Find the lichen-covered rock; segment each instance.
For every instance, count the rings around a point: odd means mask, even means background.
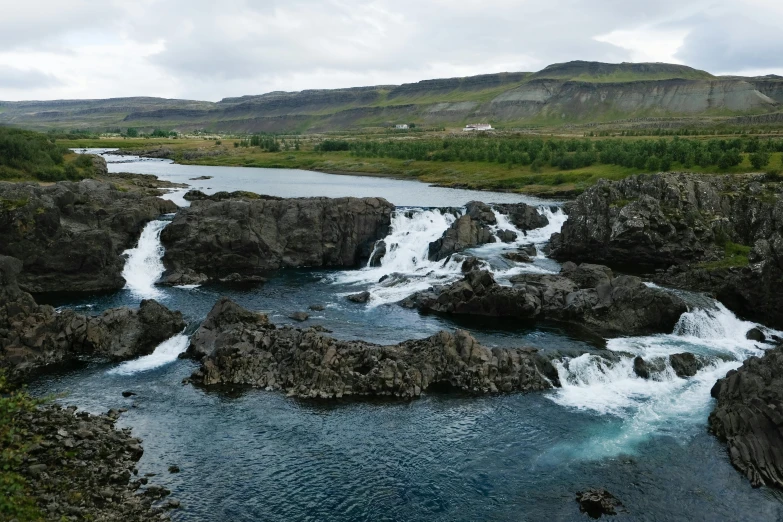
[[[709,429],[721,440],[727,443],[731,462],[740,471],[748,477],[754,487],[765,485],[772,487],[783,488],[783,346],[768,350],[762,357],[752,357],[746,360],[739,369],[728,372],[726,376],[718,381],[712,389],[711,394],[717,401],[714,409],[709,418]]]
[[[359,341],[341,341],[324,335],[315,329],[278,328],[270,324],[266,316],[248,311],[223,297],[215,306],[192,339],[187,354],[201,360],[201,367],[192,377],[193,382],[204,385],[227,384],[242,384],[283,391],[300,397],[329,399],[350,396],[391,396],[412,399],[429,389],[451,389],[474,393],[490,393],[545,390],[559,385],[558,375],[551,362],[532,349],[488,349],[462,330],[453,333],[441,332],[427,339],[407,341],[394,346],[381,346]]]
[[[18,281],[22,288],[32,293],[63,291],[92,291],[121,289],[125,284],[121,274],[124,266],[123,251],[134,246],[145,224],[165,213],[173,212],[178,208],[170,201],[132,191],[120,191],[113,184],[91,180],[79,182],[60,182],[46,187],[33,183],[12,183],[0,182],[0,200],[14,203],[0,206],[0,254],[17,258],[24,264]]]
[[[760,175],[706,175],[679,173],[663,173],[651,175],[640,175],[613,182],[602,180],[565,207],[569,216],[560,233],[552,236],[549,255],[561,261],[593,262],[621,268],[658,270],[654,280],[661,285],[711,293],[731,310],[744,317],[776,327],[783,327],[783,205],[782,183],[769,181]]]
[[[190,207],[180,211],[160,235],[166,249],[163,262],[170,274],[204,274],[214,281],[235,273],[244,278],[258,277],[269,271],[287,267],[354,267],[367,261],[376,243],[388,234],[393,206],[381,198],[306,198],[290,199],[270,198],[247,193],[225,193],[196,198]]]

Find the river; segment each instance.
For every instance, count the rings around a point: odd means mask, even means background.
[[[753,324],[741,321],[719,303],[700,297],[671,334],[602,340],[553,324],[532,325],[486,319],[459,321],[400,308],[393,303],[416,290],[460,278],[459,266],[427,261],[426,246],[446,229],[453,217],[430,207],[460,206],[472,199],[497,202],[528,201],[549,217],[550,226],[520,236],[517,243],[542,245],[567,217],[559,208],[518,195],[445,189],[407,181],[284,170],[181,166],[167,161],[108,156],[110,171],[153,174],[207,191],[246,190],[280,196],[383,196],[399,206],[386,242],[390,252],[379,267],[350,270],[285,270],[257,289],[217,286],[166,288],[153,286],[162,269],[159,236],[166,218],[147,225],[136,248],[128,251],[125,289],[110,295],[49,297],[50,304],[94,312],[118,305],[136,306],[144,298],[154,298],[185,315],[190,324],[184,333],[161,344],[152,355],[120,364],[85,362],[40,377],[29,388],[36,394],[65,394],[61,401],[96,413],[119,407],[130,408],[119,422],[144,439],[145,454],[139,464],[140,473],[154,473],[153,482],[170,488],[183,507],[173,513],[174,520],[313,520],[364,521],[584,520],[574,500],[576,490],[604,486],[628,506],[624,520],[781,520],[783,511],[778,492],[753,488],[729,463],[725,447],[705,430],[713,402],[708,393],[716,379],[763,349],[744,337]],[[337,337],[388,343],[427,336],[441,329],[466,328],[488,346],[533,346],[556,357],[563,388],[546,393],[484,397],[430,394],[411,402],[370,401],[314,402],[296,400],[276,392],[240,389],[211,392],[181,384],[197,364],[176,358],[187,347],[187,339],[219,297],[226,294],[247,308],[267,312],[274,323],[292,323],[288,315],[320,303],[325,311],[313,312],[309,324],[322,324]],[[686,351],[709,357],[714,362],[691,379],[680,379],[670,370],[658,380],[641,380],[632,371],[633,355],[664,355]],[[531,266],[507,262],[499,255],[506,245],[493,244],[474,250],[502,281],[521,271],[558,272],[558,264],[539,253]],[[367,289],[372,297],[367,306],[348,302],[343,296]],[[618,354],[613,365],[596,355],[606,348]],[[166,470],[174,463],[182,469],[175,475]],[[190,181],[198,176],[213,176],[210,180]],[[125,389],[139,394],[123,399]]]

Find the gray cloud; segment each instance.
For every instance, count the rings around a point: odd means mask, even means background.
[[[767,68],[783,68],[783,41],[780,37],[780,30],[776,26],[778,19],[769,23],[757,21],[742,15],[724,15],[712,18],[700,18],[695,23],[676,56],[684,62],[718,73]]]
[[[0,20],[0,63],[21,68],[28,64],[56,75],[63,83],[47,83],[51,97],[100,97],[135,94],[209,99],[279,90],[401,83],[437,77],[468,75],[502,71],[536,71],[551,63],[578,59],[619,62],[640,54],[620,40],[596,41],[596,37],[611,33],[628,34],[651,28],[675,28],[687,37],[675,57],[686,64],[716,72],[735,72],[763,68],[783,69],[780,58],[783,42],[778,42],[767,20],[777,20],[783,9],[776,0],[659,0],[655,2],[636,0],[485,0],[267,0],[260,2],[249,0],[140,0],[136,2],[73,0],[67,2],[36,0],[7,11]],[[8,96],[9,82],[0,78],[0,99]]]
[[[62,83],[59,79],[52,75],[47,74],[37,70],[24,70],[13,67],[0,65],[0,89],[26,90],[53,87]]]

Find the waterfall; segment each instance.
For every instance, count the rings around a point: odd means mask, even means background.
[[[672,334],[637,337],[624,337],[607,340],[607,348],[618,355],[613,360],[593,354],[554,361],[563,387],[548,396],[552,401],[566,407],[602,415],[609,415],[621,421],[620,427],[612,434],[585,444],[583,449],[596,458],[628,451],[654,434],[682,435],[692,427],[701,427],[706,421],[711,405],[710,390],[716,381],[732,369],[738,368],[747,357],[763,353],[763,346],[744,337],[751,328],[760,328],[771,335],[779,333],[754,323],[743,321],[717,301],[709,300],[705,307],[692,310],[682,315]],[[671,367],[668,357],[674,353],[692,352],[708,363],[693,377],[687,379],[679,378]],[[648,379],[639,378],[633,371],[633,360],[638,355],[648,361],[657,360],[663,362],[664,370]]]
[[[184,334],[178,334],[165,341],[156,347],[152,354],[129,361],[123,363],[109,371],[110,374],[125,375],[130,375],[154,369],[175,361],[181,353],[187,349],[189,337]]]
[[[400,208],[395,211],[392,217],[389,235],[384,239],[386,253],[377,267],[366,267],[361,270],[343,272],[333,277],[335,284],[362,285],[371,293],[370,307],[397,302],[418,291],[425,290],[435,284],[447,284],[463,277],[459,255],[439,261],[429,261],[429,243],[440,239],[457,218],[453,212],[436,209],[410,209]],[[492,227],[494,234],[504,229],[517,232],[517,242],[510,244],[495,242],[465,251],[464,255],[474,255],[485,260],[484,266],[502,280],[514,274],[525,271],[542,272],[557,272],[531,264],[509,267],[507,262],[496,263],[502,251],[532,243],[539,244],[547,241],[552,233],[559,231],[567,217],[561,210],[542,206],[537,210],[550,220],[547,226],[524,233],[510,223],[507,216],[494,210],[498,224]]]
[[[161,232],[169,222],[162,220],[155,220],[148,223],[141,233],[137,246],[124,252],[127,258],[122,274],[126,281],[126,288],[139,298],[159,298],[164,294],[154,286],[165,270],[162,261],[164,249],[160,241]]]

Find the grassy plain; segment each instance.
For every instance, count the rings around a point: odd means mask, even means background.
[[[316,152],[314,148],[325,136],[289,136],[285,138],[289,149],[278,152],[266,152],[257,147],[235,147],[233,138],[210,139],[196,138],[129,139],[115,138],[104,138],[97,140],[58,141],[58,143],[74,148],[88,147],[117,148],[129,151],[146,151],[162,148],[170,149],[172,159],[182,164],[249,167],[302,169],[342,174],[369,175],[415,180],[446,186],[486,190],[510,191],[555,198],[573,197],[601,179],[618,180],[634,174],[649,172],[644,169],[622,167],[617,165],[595,164],[588,167],[566,170],[544,165],[535,171],[531,166],[513,165],[482,161],[421,161],[390,158],[369,158],[357,157],[346,151]],[[724,169],[694,166],[687,168],[680,164],[672,164],[671,171],[724,174],[753,172],[748,155],[744,153],[740,165]],[[417,140],[422,136],[401,134],[396,136],[360,135],[345,135],[345,139],[390,139]],[[773,153],[768,169],[781,169],[781,153]],[[427,133],[426,138],[440,137],[445,133]],[[544,139],[564,139],[553,135]],[[299,150],[294,149],[295,141],[299,143]],[[642,139],[628,136],[627,140]]]

